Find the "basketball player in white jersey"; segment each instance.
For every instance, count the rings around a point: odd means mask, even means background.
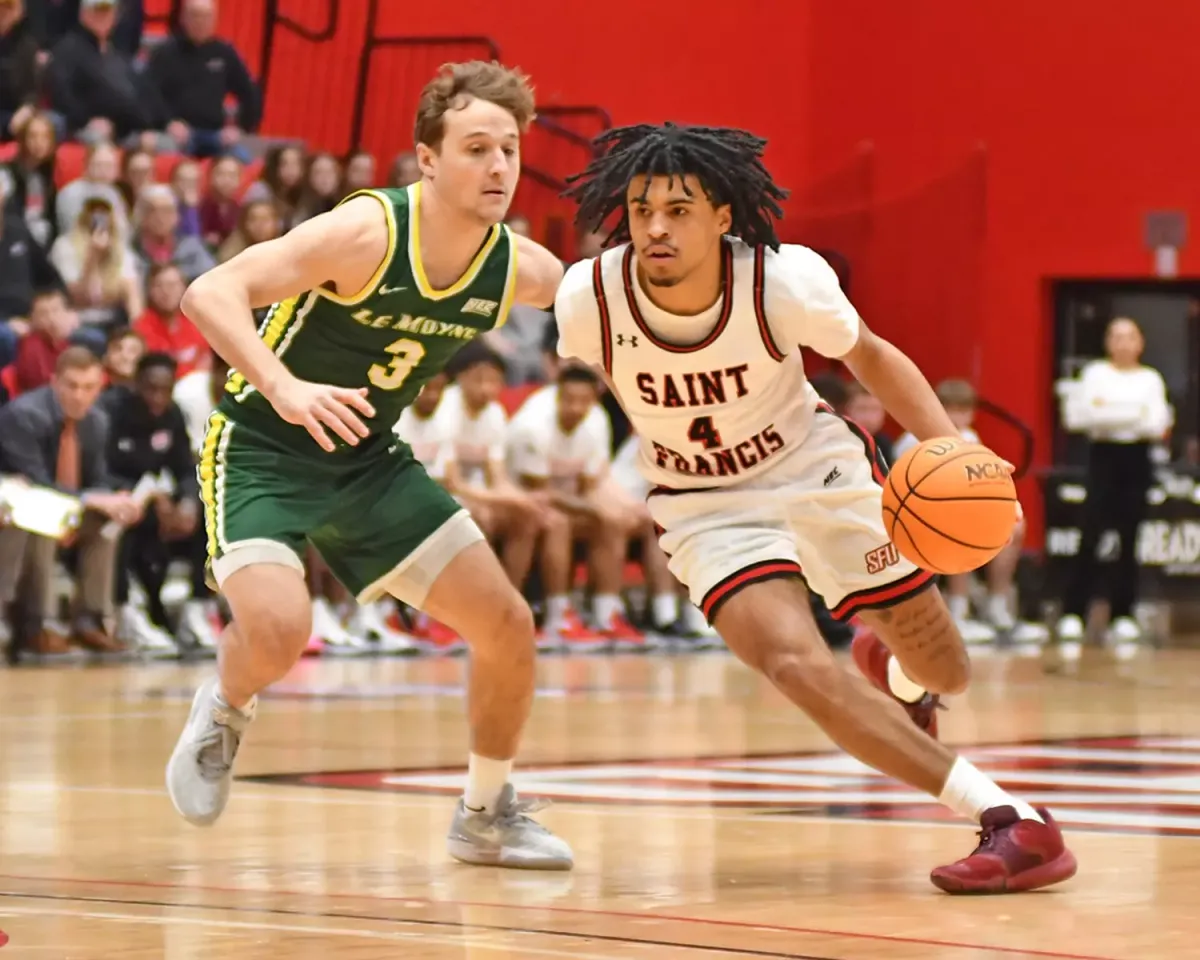
[[[596,139],[597,158],[570,182],[582,229],[595,229],[619,214],[612,240],[625,242],[569,269],[555,301],[561,353],[602,367],[640,438],[640,470],[654,486],[647,500],[672,568],[736,656],[767,677],[847,752],[980,823],[982,840],[969,857],[933,871],[932,882],[947,892],[999,893],[1035,889],[1070,878],[1077,866],[1049,812],[1016,799],[929,734],[936,695],[960,693],[967,687],[970,662],[933,577],[899,557],[881,525],[882,466],[871,439],[824,405],[804,376],[799,344],[841,361],[920,440],[957,434],[929,384],[910,360],[863,324],[825,260],[806,247],[779,244],[773,222],[787,193],[775,185],[760,159],[766,142],[744,131],[669,125],[616,128]],[[841,668],[817,631],[805,588],[817,591],[837,618],[857,617],[866,627],[854,655],[871,684]]]

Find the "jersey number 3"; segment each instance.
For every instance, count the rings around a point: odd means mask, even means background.
[[[410,339],[401,339],[395,341],[386,347],[386,352],[392,356],[388,364],[373,364],[368,371],[368,380],[374,386],[382,390],[392,391],[400,388],[413,370],[421,361],[425,354],[425,348],[420,342]]]
[[[701,416],[695,418],[690,424],[687,435],[689,440],[702,444],[705,450],[712,450],[723,446],[721,438],[711,416]]]

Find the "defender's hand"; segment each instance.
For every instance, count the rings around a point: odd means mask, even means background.
[[[357,414],[373,418],[375,411],[366,398],[367,388],[351,389],[293,379],[279,387],[269,399],[274,409],[286,422],[304,427],[325,452],[333,452],[336,446],[327,431],[327,427],[352,446],[357,446],[360,439],[368,436],[370,431]]]

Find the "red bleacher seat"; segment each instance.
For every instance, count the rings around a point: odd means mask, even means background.
[[[19,394],[17,379],[17,372],[15,364],[11,364],[0,369],[0,386],[8,395],[9,399],[15,398]]]
[[[517,411],[528,396],[539,388],[539,384],[525,384],[518,386],[508,386],[503,389],[499,397],[499,401],[510,417]]]

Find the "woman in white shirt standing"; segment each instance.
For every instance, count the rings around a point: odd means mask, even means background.
[[[1056,627],[1064,658],[1077,658],[1085,630],[1085,620],[1096,577],[1096,549],[1102,533],[1110,529],[1118,533],[1121,542],[1109,583],[1110,639],[1118,656],[1133,655],[1141,632],[1132,615],[1138,589],[1137,532],[1145,514],[1147,492],[1152,480],[1151,448],[1170,428],[1172,414],[1167,402],[1165,382],[1158,371],[1140,363],[1145,341],[1135,320],[1117,317],[1109,324],[1105,335],[1106,359],[1090,362],[1065,394],[1064,424],[1069,431],[1086,433],[1091,441],[1088,460],[1087,493],[1079,552],[1067,586],[1063,615]]]

